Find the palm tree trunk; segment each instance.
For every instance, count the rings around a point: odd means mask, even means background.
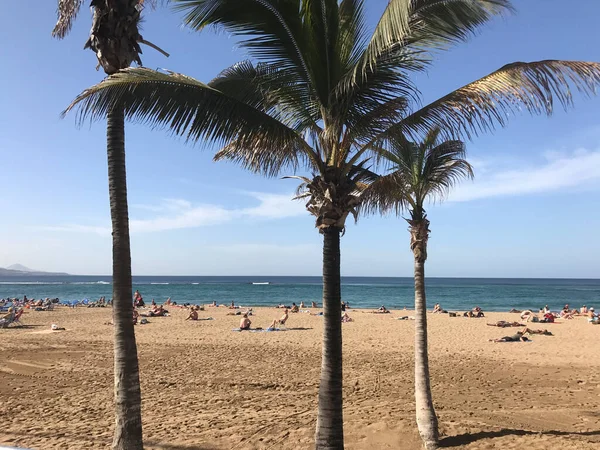
[[[419,432],[424,443],[425,448],[429,450],[438,448],[439,437],[437,417],[434,408],[431,391],[429,370],[427,329],[425,281],[424,267],[425,261],[421,258],[415,255],[414,270],[415,296],[415,387],[416,419]]]
[[[126,176],[125,154],[124,111],[119,108],[114,108],[107,114],[107,150],[110,205],[112,224],[113,252],[113,313],[114,335],[114,387],[116,418],[113,445],[113,450],[142,450],[141,397],[137,351],[133,321],[131,261]]]
[[[343,450],[344,446],[343,437],[342,380],[342,343],[341,310],[340,248],[340,229],[335,227],[327,227],[322,231],[324,236],[323,251],[323,295],[324,323],[321,376],[319,391],[317,424],[315,441],[317,450]]]

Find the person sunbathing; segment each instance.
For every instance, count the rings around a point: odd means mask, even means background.
[[[526,328],[523,331],[523,333],[542,335],[551,336],[553,335],[552,332],[548,331],[547,329],[541,330],[537,329],[537,330]]]
[[[164,309],[162,305],[158,305],[153,308],[146,314],[141,314],[141,316],[146,317],[159,317],[164,316],[167,314],[167,310]]]
[[[381,307],[374,311],[372,311],[373,313],[380,314],[386,314],[391,312],[383,305]]]
[[[299,307],[294,303],[293,302],[292,307],[290,312],[294,313],[298,313],[299,311]]]
[[[303,301],[301,301],[300,304],[300,306],[298,306],[302,309],[305,309],[305,305]]]
[[[439,303],[436,303],[433,309],[432,313],[441,313],[442,311],[442,309]]]
[[[194,320],[194,321],[198,320],[198,314],[197,310],[193,307],[192,307],[189,312],[189,314],[187,318],[184,320]]]
[[[245,313],[240,321],[240,327],[239,325],[240,330],[250,330],[251,324],[251,322],[249,318],[247,312],[246,315]]]
[[[524,331],[520,331],[515,334],[511,336],[505,336],[501,338],[497,339],[491,339],[488,341],[493,342],[516,342],[523,341],[525,342],[530,340],[525,336],[524,335]]]
[[[270,326],[269,325],[268,329],[276,329],[285,324],[289,316],[288,313],[288,309],[286,308],[283,315],[282,315],[280,319],[274,319]]]
[[[311,304],[311,308],[318,308],[318,306],[316,302],[312,301]]]
[[[515,321],[516,322],[510,322],[501,320],[495,323],[487,323],[488,326],[493,326],[505,328],[503,327],[522,327],[526,325],[522,324],[521,324]]]
[[[341,318],[342,323],[352,322],[354,320],[347,314],[349,313],[345,312],[344,313]]]

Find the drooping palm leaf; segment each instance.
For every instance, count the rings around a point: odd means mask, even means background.
[[[74,21],[79,13],[82,4],[84,0],[59,0],[57,10],[57,22],[52,32],[52,36],[61,39],[65,37],[71,29]]]
[[[308,129],[320,130],[316,122],[319,120],[319,107],[308,94],[305,84],[296,75],[293,71],[281,69],[275,64],[260,63],[255,66],[249,61],[243,61],[224,70],[207,85],[221,91],[276,118],[291,128],[301,133]]]
[[[595,94],[600,82],[600,63],[589,62],[548,60],[528,63],[519,62],[510,64],[476,81],[462,87],[416,111],[372,140],[363,149],[370,145],[376,146],[378,142],[404,134],[414,137],[422,135],[432,128],[441,128],[444,138],[460,138],[469,139],[482,132],[491,131],[498,125],[505,126],[511,116],[523,110],[533,114],[552,114],[556,102],[564,108],[572,106],[572,90],[577,90],[585,95]]]
[[[211,142],[224,145],[239,152],[255,151],[270,155],[265,171],[270,174],[284,167],[294,167],[301,157],[297,154],[303,148],[310,149],[298,133],[264,112],[236,98],[189,77],[174,73],[167,74],[144,68],[123,70],[83,92],[72,103],[63,114],[77,106],[79,123],[87,119],[98,120],[105,117],[107,111],[116,105],[123,106],[127,118],[159,128],[167,128],[176,135],[181,136],[192,142]]]
[[[58,0],[57,13],[57,22],[52,32],[52,36],[59,39],[64,38],[69,32],[85,0]],[[149,5],[154,8],[159,4],[167,4],[172,0],[135,0],[140,6]]]

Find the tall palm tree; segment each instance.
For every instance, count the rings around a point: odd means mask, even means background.
[[[465,159],[465,146],[460,140],[440,142],[440,128],[434,128],[426,136],[422,143],[417,144],[403,140],[399,140],[387,150],[382,150],[380,155],[391,168],[391,173],[377,179],[363,193],[362,210],[384,212],[394,211],[398,214],[407,209],[409,213],[410,248],[414,257],[415,310],[415,385],[416,419],[419,432],[427,449],[438,449],[438,424],[431,393],[428,356],[425,279],[424,265],[427,258],[427,246],[430,230],[424,204],[441,198],[462,178],[473,178],[472,168]]]
[[[113,444],[113,449],[132,450],[142,449],[141,397],[138,360],[133,320],[131,261],[126,176],[125,152],[124,111],[122,106],[112,104],[105,114],[107,122],[107,146],[108,174],[113,247],[113,272],[114,374],[116,421]],[[90,4],[93,10],[93,23],[89,38],[84,47],[95,51],[99,64],[108,76],[130,66],[134,61],[140,65],[141,42],[161,50],[143,39],[139,32],[140,15],[144,0],[91,0]],[[82,5],[84,0],[58,0],[58,21],[52,33],[54,37],[63,38],[67,35]]]
[[[302,180],[308,196],[307,208],[316,218],[316,225],[323,237],[323,282],[324,324],[323,355],[315,447],[325,449],[343,449],[342,382],[342,336],[340,323],[340,239],[347,218],[361,202],[360,189],[369,179],[366,160],[403,136],[416,139],[438,124],[445,135],[468,136],[506,123],[510,113],[525,109],[532,113],[551,113],[555,101],[566,107],[572,104],[572,87],[591,94],[600,82],[600,64],[569,61],[545,61],[510,64],[423,107],[419,103],[420,94],[410,75],[426,69],[436,52],[468,38],[479,26],[511,7],[508,0],[390,0],[373,33],[369,35],[364,12],[365,0],[173,0],[185,14],[184,22],[191,28],[199,31],[212,24],[236,36],[258,63],[242,62],[228,69],[208,84],[177,73],[164,73],[142,68],[122,71],[81,93],[66,111],[78,106],[78,120],[103,118],[114,105],[122,105],[128,118],[168,129],[194,143],[202,139],[222,146],[214,158],[235,161],[250,170],[271,176],[299,168],[313,175]]]

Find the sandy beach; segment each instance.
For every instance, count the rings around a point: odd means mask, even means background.
[[[227,316],[227,308],[208,308],[200,313],[200,318],[213,317],[211,321],[185,322],[186,311],[171,307],[171,317],[150,318],[150,323],[136,326],[141,370],[145,448],[171,450],[214,449],[310,449],[316,416],[322,318],[303,313],[290,315],[288,332],[231,332],[239,324],[239,316]],[[480,320],[429,314],[430,357],[433,393],[445,447],[471,449],[591,449],[600,446],[600,361],[597,356],[600,326],[591,326],[584,317],[552,324],[529,324],[532,329],[548,328],[555,336],[533,336],[530,343],[492,343],[487,340],[513,334],[517,329],[488,327],[487,322],[519,320],[518,314],[490,313]],[[105,449],[110,447],[113,422],[112,395],[112,332],[110,308],[61,308],[46,312],[27,312],[23,318],[26,327],[1,329],[0,444],[41,449]],[[411,311],[394,311],[384,316],[351,309],[354,322],[344,324],[344,409],[346,448],[351,449],[417,449],[421,446],[415,425],[412,386],[414,321],[395,319]],[[282,312],[274,308],[254,308],[253,325],[265,327]],[[67,330],[50,332],[52,322]]]

